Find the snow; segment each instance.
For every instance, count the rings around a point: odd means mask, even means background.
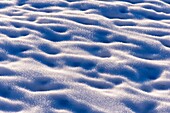
[[[0,3],[0,112],[5,113],[5,112],[34,113],[40,112],[41,113],[170,113],[170,20],[170,1],[168,0],[77,0],[1,0]]]

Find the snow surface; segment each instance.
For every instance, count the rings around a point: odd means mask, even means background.
[[[1,0],[0,3],[0,112],[40,113],[170,113],[170,0]]]

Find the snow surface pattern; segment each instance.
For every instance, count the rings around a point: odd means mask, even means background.
[[[107,0],[103,1],[91,0],[20,0],[16,1],[12,0],[1,0],[0,3],[0,90],[0,112],[51,113],[134,113],[169,113],[170,111],[170,21],[170,0]]]

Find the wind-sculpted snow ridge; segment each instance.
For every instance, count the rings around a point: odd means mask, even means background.
[[[41,113],[170,113],[170,0],[17,0],[1,0],[0,3],[0,89],[0,112]]]

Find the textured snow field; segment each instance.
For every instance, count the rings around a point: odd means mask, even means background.
[[[170,0],[17,0],[1,0],[0,3],[0,112],[5,113],[5,112],[36,113],[170,113]]]

